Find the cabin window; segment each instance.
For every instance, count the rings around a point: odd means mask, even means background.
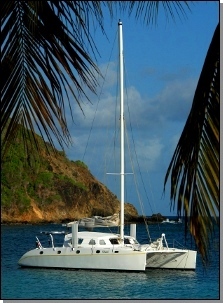
[[[124,244],[131,244],[129,239],[128,238],[124,238]]]
[[[99,244],[102,245],[106,245],[105,241],[102,239],[103,240],[99,240]]]
[[[78,238],[78,243],[79,245],[82,244],[83,240],[82,238]],[[68,242],[72,244],[72,239]]]
[[[95,245],[96,243],[94,239],[92,239],[89,241],[89,245]]]
[[[111,243],[111,244],[116,245],[120,244],[119,243],[118,239],[116,238],[112,238],[110,239],[109,239]]]
[[[82,238],[78,238],[78,243],[79,245],[82,244],[83,240]]]
[[[139,244],[139,242],[135,239],[131,239],[131,242],[132,240],[134,244]]]

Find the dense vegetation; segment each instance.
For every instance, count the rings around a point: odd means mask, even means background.
[[[2,159],[1,182],[1,188],[2,202],[1,206],[2,218],[2,222],[51,222],[78,219],[84,216],[100,215],[102,216],[111,215],[119,211],[120,206],[116,196],[107,189],[103,184],[96,180],[89,170],[86,164],[79,160],[75,161],[68,159],[64,151],[54,151],[50,145],[43,141],[41,137],[35,134],[35,140],[38,141],[38,149],[33,148],[35,143],[31,142],[32,138],[29,130],[25,130],[26,138],[24,142],[24,128],[10,146],[8,152]],[[138,215],[136,209],[130,204],[126,202],[126,214],[134,217]]]
[[[2,205],[3,210],[13,207],[17,207],[21,212],[29,210],[31,199],[35,200],[40,208],[41,208],[55,201],[59,201],[64,199],[64,195],[61,188],[66,188],[66,196],[69,197],[72,192],[77,191],[81,192],[88,190],[84,184],[76,180],[75,175],[75,171],[73,171],[73,178],[63,174],[59,168],[56,173],[52,166],[52,157],[47,156],[47,152],[41,138],[36,134],[36,139],[41,143],[43,149],[40,156],[33,148],[31,152],[27,153],[27,150],[24,148],[23,139],[20,135],[10,147],[9,151],[2,161],[1,183]],[[57,155],[54,154],[59,161],[65,165],[69,162],[64,152],[58,151]],[[79,161],[70,161],[75,165],[87,168],[87,167],[83,162]]]

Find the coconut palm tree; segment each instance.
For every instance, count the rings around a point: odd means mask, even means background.
[[[72,98],[77,102],[81,110],[81,102],[83,97],[87,97],[83,87],[88,87],[92,92],[96,92],[97,78],[100,72],[96,64],[97,48],[91,35],[91,26],[98,27],[104,32],[103,25],[103,8],[109,9],[111,18],[117,8],[123,11],[128,11],[129,15],[135,13],[136,18],[142,18],[147,24],[156,22],[160,5],[164,8],[166,17],[185,16],[185,9],[189,7],[187,2],[175,1],[14,1],[2,0],[0,3],[2,38],[1,46],[2,50],[1,109],[1,120],[2,144],[2,157],[6,154],[11,142],[17,137],[20,129],[26,146],[27,136],[31,135],[35,148],[40,148],[33,129],[38,129],[42,137],[47,139],[54,148],[54,137],[62,148],[71,142],[71,138],[67,124],[65,106],[67,101],[72,117]],[[183,210],[190,223],[190,230],[204,259],[207,255],[208,230],[210,229],[204,220],[210,221],[210,216],[218,210],[218,170],[219,150],[218,146],[219,118],[218,112],[219,100],[219,65],[211,46],[208,53],[195,94],[192,110],[167,172],[165,183],[171,173],[171,198],[178,203],[178,211]],[[191,141],[190,131],[197,127],[197,133]],[[216,43],[216,51],[220,49]],[[31,132],[25,130],[30,128]],[[204,215],[205,219],[200,218]]]

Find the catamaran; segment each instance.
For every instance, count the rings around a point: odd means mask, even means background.
[[[123,45],[122,22],[118,21],[119,35],[119,50],[120,84],[120,144],[121,148],[120,161],[120,182],[121,186],[120,201],[120,215],[116,214],[105,218],[96,216],[91,218],[86,218],[81,220],[68,223],[67,226],[72,228],[71,232],[42,232],[51,238],[51,247],[43,247],[37,236],[36,241],[37,246],[23,255],[18,262],[19,266],[26,267],[73,269],[100,270],[131,271],[144,271],[149,268],[191,270],[196,270],[196,260],[197,252],[193,250],[183,249],[175,247],[169,247],[164,232],[156,241],[146,244],[140,244],[136,239],[136,224],[130,224],[130,235],[124,235],[124,182],[125,175],[124,158],[124,105],[123,82]],[[113,233],[89,231],[79,231],[79,226],[91,227],[108,226],[115,226],[119,223],[119,233]],[[64,237],[63,244],[60,246],[54,246],[54,235],[61,233]]]

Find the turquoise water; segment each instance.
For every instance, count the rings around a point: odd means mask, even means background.
[[[195,271],[155,270],[149,270],[141,273],[92,271],[76,270],[61,270],[20,268],[17,264],[18,259],[28,250],[35,247],[35,236],[43,237],[38,232],[45,230],[61,230],[65,229],[60,225],[53,224],[49,225],[18,225],[10,226],[2,225],[1,232],[2,241],[1,244],[2,260],[1,281],[1,298],[4,299],[219,299],[220,286],[219,281],[219,230],[217,230],[211,242],[211,264],[204,270],[199,253],[197,259],[197,267]],[[169,243],[175,239],[184,244],[184,224],[156,224],[149,227],[152,238],[159,237],[162,232],[164,232]],[[147,242],[145,227],[141,224],[137,224],[137,238],[141,243]],[[187,247],[191,248],[190,240],[187,240]],[[55,241],[60,241],[59,238]]]

